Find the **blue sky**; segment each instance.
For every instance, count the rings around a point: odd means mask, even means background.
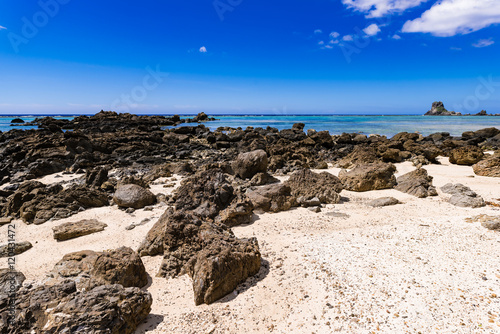
[[[500,114],[500,40],[500,0],[285,0],[129,1],[107,1],[97,4],[73,0],[45,0],[29,2],[10,0],[0,4],[0,113],[92,114],[102,109],[138,113],[165,113],[258,114],[421,114],[428,110],[433,101],[442,100],[448,109],[469,113],[485,110]]]

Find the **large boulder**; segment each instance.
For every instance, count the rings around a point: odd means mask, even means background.
[[[55,240],[62,241],[79,237],[91,234],[102,231],[107,227],[107,224],[98,221],[94,219],[90,219],[88,220],[83,220],[75,222],[69,222],[53,227],[53,235]]]
[[[289,210],[296,202],[295,198],[291,196],[291,189],[289,186],[282,183],[278,183],[259,187],[247,189],[247,196],[254,206],[254,210],[262,212],[277,212]]]
[[[470,207],[474,208],[483,207],[486,205],[482,197],[478,195],[468,187],[467,187],[462,184],[455,184],[449,183],[440,188],[444,193],[452,195],[449,199],[448,202],[453,205],[461,207]]]
[[[315,173],[308,169],[302,169],[292,174],[285,184],[289,186],[291,190],[291,195],[298,199],[296,201],[300,204],[313,198],[317,197],[321,203],[330,204],[338,203],[341,199],[339,194],[343,188],[341,181],[335,176],[327,172]]]
[[[157,276],[172,277],[186,273],[190,275],[193,280],[193,286],[196,304],[205,303],[209,304],[234,290],[236,286],[250,276],[254,275],[260,270],[261,257],[256,238],[240,239],[236,238],[230,228],[223,224],[212,223],[200,220],[197,216],[181,211],[170,211],[162,216],[163,222],[157,226],[156,238],[150,238],[141,245],[141,249],[151,251],[152,247],[148,245],[148,241],[158,242],[163,241],[162,250],[155,249],[156,254],[161,253],[165,256]]]
[[[150,191],[138,185],[134,184],[126,184],[118,186],[118,187],[113,197],[113,201],[119,206],[125,208],[130,208],[139,209],[152,204],[156,203],[156,198],[154,194]]]
[[[144,266],[141,259],[137,253],[128,247],[122,247],[115,250],[100,252],[96,252],[88,250],[66,254],[53,268],[51,275],[55,281],[60,281],[66,279],[71,279],[75,281],[78,289],[84,288],[89,289],[98,285],[109,284],[119,284],[125,287],[134,287],[143,288],[148,282],[148,277]]]
[[[256,150],[250,152],[244,153],[240,153],[237,157],[232,166],[234,173],[241,178],[244,179],[252,178],[255,174],[259,173],[263,173],[267,171],[267,167],[268,163],[267,153],[263,150]]]
[[[454,164],[471,166],[483,159],[484,155],[483,150],[476,146],[463,146],[465,147],[460,147],[452,150],[450,153],[449,161]]]
[[[473,170],[476,175],[491,177],[500,177],[500,152],[497,152],[495,155],[487,157],[487,158],[473,165]]]
[[[430,196],[436,196],[437,194],[436,188],[432,184],[432,176],[428,175],[427,171],[423,168],[419,168],[411,172],[405,174],[397,178],[397,185],[394,189],[410,194],[419,198],[424,198]]]
[[[130,334],[134,332],[136,328],[148,315],[151,309],[152,297],[150,293],[135,287],[125,288],[120,285],[102,285],[86,291],[77,291],[75,282],[68,280],[52,285],[44,285],[23,287],[17,293],[15,297],[11,299],[8,295],[0,294],[0,332],[16,334],[35,333],[65,333],[82,334],[93,333]],[[10,320],[10,311],[11,307],[16,311]]]
[[[394,175],[396,169],[394,165],[389,163],[374,163],[370,164],[360,165],[349,171],[345,170],[341,170],[339,174],[339,178],[345,189],[359,192],[393,188],[396,184],[396,179]]]

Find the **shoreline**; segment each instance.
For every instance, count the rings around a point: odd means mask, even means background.
[[[141,319],[128,333],[235,333],[344,332],[348,333],[469,331],[489,333],[500,330],[500,231],[483,227],[479,214],[500,218],[500,163],[496,162],[500,153],[500,129],[489,128],[454,136],[439,133],[426,136],[413,133],[399,133],[391,138],[353,134],[331,135],[326,131],[304,131],[305,124],[297,123],[290,129],[254,128],[210,131],[204,124],[163,130],[154,117],[141,120],[108,114],[71,124],[74,129],[64,133],[57,122],[46,121],[40,131],[1,133],[0,213],[16,226],[16,242],[30,242],[32,247],[16,256],[16,268],[26,279],[16,298],[20,301],[35,290],[62,285],[61,272],[74,271],[72,264],[60,260],[67,254],[85,250],[110,254],[125,246],[138,257],[131,276],[144,278],[148,284],[115,288],[134,297],[134,308],[149,310],[134,319]],[[110,289],[107,284],[113,284],[124,275],[116,273],[130,265],[128,256],[107,255],[117,264],[101,277],[97,269],[64,278],[78,282],[91,278],[98,287],[78,288],[70,296],[90,297],[95,289]],[[107,225],[103,230],[62,241],[54,240],[53,227],[94,219]],[[125,204],[118,194],[127,185],[142,194],[141,205]],[[63,322],[45,322],[46,329],[76,320],[75,309],[64,309],[65,299],[52,300],[66,311]],[[199,291],[198,280],[226,287],[212,300],[211,289]],[[445,188],[448,183],[465,186],[457,203]],[[372,201],[391,197],[397,201],[389,206],[372,206]],[[6,243],[8,224],[0,226],[0,244]],[[56,316],[53,305],[41,311],[49,320]],[[407,188],[403,176],[423,170],[424,176],[412,176]],[[230,275],[218,270],[218,261],[226,261]],[[246,272],[257,259],[260,263],[256,271]],[[136,296],[150,296],[152,304],[147,301]],[[99,312],[108,312],[98,304]]]

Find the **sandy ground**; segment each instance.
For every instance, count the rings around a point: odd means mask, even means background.
[[[236,291],[211,305],[195,306],[190,279],[186,276],[171,279],[155,278],[162,257],[142,257],[152,282],[145,288],[154,296],[152,311],[146,322],[137,329],[137,333],[346,333],[500,333],[500,233],[485,229],[478,223],[466,223],[465,218],[480,214],[500,215],[498,208],[492,206],[476,209],[459,208],[446,203],[444,194],[422,200],[392,189],[360,193],[342,191],[344,202],[326,206],[320,214],[301,208],[276,214],[257,214],[252,224],[232,228],[237,237],[258,237],[264,262],[259,274],[240,285]],[[129,246],[135,249],[166,207],[156,206],[152,211],[138,210],[131,215],[114,207],[88,210],[70,218],[35,226],[16,221],[17,241],[30,240],[35,247],[17,257],[17,269],[23,272],[29,280],[38,280],[66,253],[85,249],[100,250]],[[466,184],[488,201],[500,203],[500,178],[475,177],[471,167],[450,165],[444,157],[441,165],[425,166],[438,188],[449,182]],[[75,221],[84,218],[95,218],[109,224],[105,231],[64,242],[56,242],[52,237],[52,227],[67,221]],[[372,208],[366,205],[369,200],[391,195],[404,203],[392,207]],[[172,183],[167,179],[161,179],[152,191],[167,193],[173,188],[163,188],[163,182]],[[398,176],[415,168],[409,163],[397,164]],[[0,244],[7,239],[7,226],[0,227]],[[143,225],[128,231],[125,226],[143,221]],[[339,170],[332,167],[329,172],[337,174]]]

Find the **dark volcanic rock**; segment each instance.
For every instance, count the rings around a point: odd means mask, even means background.
[[[293,206],[296,204],[295,198],[291,196],[291,190],[289,186],[281,183],[273,184],[247,190],[247,196],[254,206],[254,209],[258,211],[269,212],[277,212],[289,210]]]
[[[410,194],[419,198],[424,198],[428,196],[436,196],[437,194],[436,188],[432,184],[432,176],[429,176],[426,170],[422,168],[419,168],[411,172],[405,174],[397,178],[397,185],[394,189]]]
[[[102,191],[81,185],[74,185],[64,189],[59,185],[47,186],[40,182],[34,181],[26,181],[13,194],[8,197],[6,203],[4,203],[1,212],[2,216],[6,217],[10,216],[20,218],[28,224],[32,223],[39,224],[43,223],[50,219],[59,219],[68,217],[76,213],[81,209],[105,206],[109,205],[108,195]]]
[[[255,174],[260,173],[265,173],[267,170],[268,161],[267,154],[264,150],[258,150],[250,152],[244,153],[239,154],[232,166],[233,169],[236,175],[244,179],[248,178],[252,178]]]
[[[156,238],[150,237],[146,240],[157,242],[162,239],[163,243],[162,252],[165,256],[158,274],[164,277],[174,277],[180,274],[187,273],[192,277],[196,304],[205,303],[209,304],[230,292],[248,277],[257,273],[260,268],[261,257],[256,239],[238,239],[227,226],[203,221],[189,213],[169,210],[164,214],[156,228]],[[141,246],[141,250],[147,250],[151,253],[152,247],[145,242]],[[160,252],[156,248],[155,253]]]
[[[10,123],[13,124],[23,124],[26,122],[23,119],[19,118],[16,118],[12,119]]]
[[[473,170],[476,175],[491,177],[500,177],[500,154],[498,151],[495,155],[489,156],[483,160],[473,165]]]
[[[471,166],[483,159],[484,155],[483,150],[475,146],[465,146],[458,148],[454,149],[450,152],[450,156],[449,161],[454,164]]]
[[[267,173],[258,173],[254,175],[250,181],[251,186],[259,186],[263,185],[276,183],[280,182],[278,179],[272,176]]]
[[[299,204],[306,202],[311,199],[317,197],[321,203],[330,204],[338,203],[341,199],[339,194],[343,188],[342,184],[337,177],[327,172],[324,172],[317,174],[308,169],[303,169],[292,174],[285,184],[291,188],[291,195],[298,199]],[[300,197],[303,200],[299,200]]]
[[[19,290],[26,278],[21,272],[9,269],[3,268],[0,271],[0,295],[11,294]]]
[[[97,169],[87,170],[85,178],[85,181],[87,185],[93,187],[97,187],[95,188],[101,187],[102,184],[108,180],[108,172],[106,169],[102,168],[95,168]]]
[[[227,207],[231,202],[234,197],[234,190],[224,173],[219,169],[210,169],[206,171],[199,172],[192,176],[183,180],[175,195],[175,205],[176,210],[187,210],[191,211],[196,215],[202,218],[213,218],[217,215],[219,211]]]
[[[379,163],[371,163],[373,164],[359,165],[350,171],[342,170],[339,174],[339,178],[344,186],[344,188],[348,190],[360,192],[372,190],[386,189],[393,188],[396,184],[396,179],[394,175],[396,169],[393,164]]]
[[[120,207],[129,208],[140,209],[144,207],[155,203],[156,199],[155,195],[150,191],[138,185],[134,184],[126,184],[118,186],[118,187],[113,197],[113,201]]]
[[[444,186],[440,188],[442,192],[452,195],[448,201],[455,206],[476,208],[485,206],[486,205],[482,197],[479,196],[473,191],[468,187],[461,184],[453,184],[449,183]]]
[[[75,281],[78,289],[84,288],[88,289],[98,285],[109,284],[119,284],[125,287],[136,287],[140,288],[144,286],[148,283],[148,279],[146,271],[141,259],[137,253],[128,247],[122,247],[115,250],[102,252],[96,252],[88,250],[67,254],[55,265],[51,275],[58,281],[66,279],[71,279]]]
[[[430,116],[460,116],[461,114],[454,111],[448,111],[444,106],[443,102],[433,102],[431,110],[430,110],[424,114]]]
[[[216,222],[224,224],[230,227],[249,223],[252,221],[253,209],[254,207],[251,201],[244,195],[240,195],[236,198],[235,198],[229,206],[223,210],[219,212],[219,214],[216,218]]]
[[[16,297],[10,301],[8,295],[0,295],[0,332],[17,334],[34,333],[64,333],[85,334],[89,333],[132,334],[136,328],[147,316],[151,310],[152,298],[150,294],[137,288],[124,288],[120,285],[106,285],[98,286],[89,291],[77,291],[74,281],[64,281],[52,286],[43,285],[30,288],[21,288],[17,293]],[[12,302],[16,312],[11,322],[7,321],[9,316],[9,305]]]
[[[25,252],[33,247],[31,243],[27,241],[23,241],[25,242],[17,242],[5,244],[0,246],[0,258],[5,257],[10,257],[21,254]]]
[[[376,150],[371,147],[356,146],[352,152],[338,162],[337,166],[341,168],[351,169],[359,165],[363,165],[380,161],[377,155]]]
[[[53,228],[53,235],[56,240],[62,241],[82,236],[91,234],[102,231],[107,227],[107,224],[98,221],[94,219],[88,220],[83,220],[76,222],[70,222],[59,225]]]

